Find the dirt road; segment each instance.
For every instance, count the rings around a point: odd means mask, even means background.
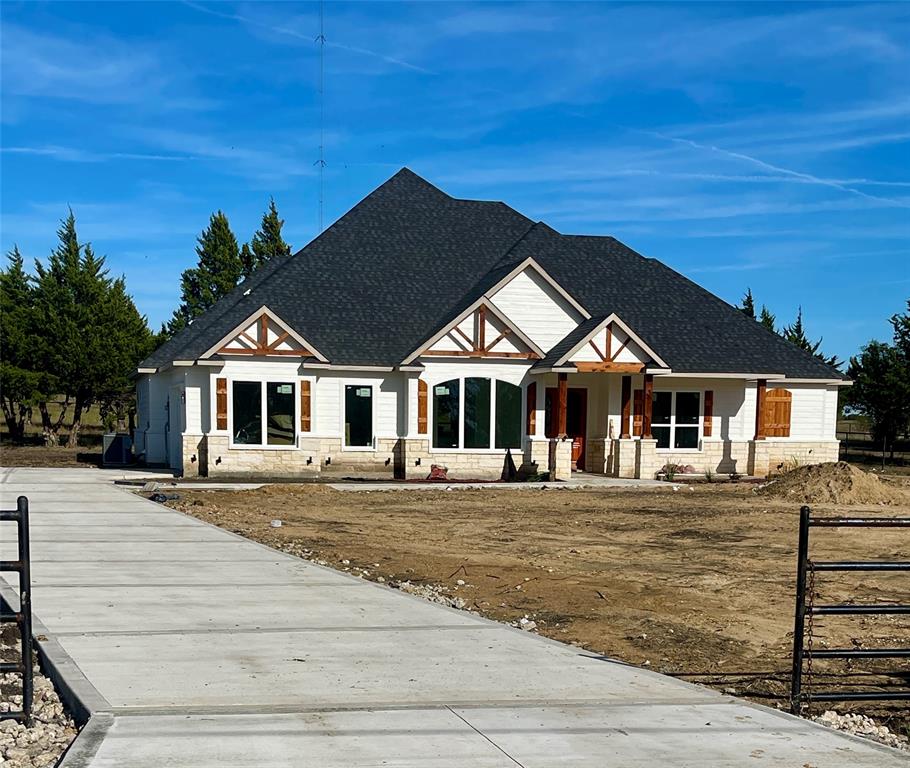
[[[753,486],[712,484],[678,488],[526,491],[494,490],[342,492],[315,485],[273,486],[254,491],[186,491],[172,506],[238,533],[374,580],[441,585],[446,595],[463,598],[467,607],[500,621],[515,622],[527,616],[539,633],[636,664],[704,683],[767,703],[781,705],[788,689],[798,504],[757,496]],[[816,529],[813,548],[817,559],[910,559],[910,541],[906,533],[881,530]],[[831,617],[815,623],[815,645],[907,646],[910,635],[910,618],[900,617]],[[819,580],[819,602],[894,599],[910,603],[910,585],[905,575],[862,573]],[[852,669],[815,662],[816,685],[869,685],[862,672],[877,667],[865,663]],[[874,714],[900,733],[910,730],[906,707],[866,706],[837,708]],[[850,507],[851,512],[894,515],[910,513],[910,505]],[[837,678],[825,681],[824,669],[840,672]],[[817,507],[817,512],[843,512],[845,508]],[[283,520],[280,529],[268,526],[275,517]],[[880,662],[877,669],[894,667],[894,661]]]

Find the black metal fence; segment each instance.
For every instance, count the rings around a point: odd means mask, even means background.
[[[20,710],[0,713],[0,719],[16,719],[27,724],[30,722],[33,696],[32,631],[32,619],[30,585],[29,513],[28,500],[24,495],[17,498],[17,509],[12,511],[0,510],[0,521],[13,521],[17,523],[18,543],[18,559],[13,561],[0,561],[0,571],[17,572],[19,580],[19,606],[17,611],[13,606],[9,606],[9,612],[0,612],[0,623],[17,623],[20,634],[21,658],[18,662],[0,662],[0,672],[21,674],[22,685],[22,706]]]
[[[800,511],[796,596],[790,702],[792,713],[798,714],[802,705],[817,701],[877,701],[910,700],[910,689],[883,691],[879,690],[819,691],[803,690],[803,677],[807,674],[811,675],[811,662],[816,659],[863,659],[910,658],[910,648],[837,648],[815,649],[812,644],[812,620],[817,615],[881,615],[910,614],[910,605],[880,602],[869,604],[815,604],[815,574],[824,572],[897,571],[910,572],[910,561],[816,561],[809,558],[809,536],[811,527],[900,528],[910,530],[910,518],[872,518],[812,517],[810,507],[804,506]],[[804,661],[810,666],[804,670]],[[806,647],[807,633],[809,642]]]

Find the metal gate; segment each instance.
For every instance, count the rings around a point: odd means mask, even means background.
[[[859,604],[815,604],[815,578],[817,573],[833,572],[886,571],[910,571],[910,561],[814,561],[809,558],[809,535],[811,527],[892,528],[910,529],[910,518],[870,518],[812,517],[810,508],[804,505],[800,511],[795,617],[793,639],[793,659],[790,700],[791,712],[798,714],[802,705],[817,701],[875,701],[910,700],[910,690],[882,691],[803,691],[804,661],[810,666],[814,659],[861,659],[910,658],[910,648],[851,648],[815,649],[812,645],[811,621],[815,615],[879,615],[910,614],[910,605],[889,603]],[[805,644],[807,618],[809,622],[809,647]]]
[[[9,605],[9,612],[5,611],[0,612],[0,623],[16,623],[19,627],[21,646],[21,659],[17,662],[0,662],[0,673],[20,673],[22,682],[22,710],[0,713],[0,719],[16,719],[26,724],[30,723],[33,696],[32,631],[32,619],[30,585],[30,565],[28,500],[24,495],[17,498],[17,509],[12,511],[0,510],[0,521],[13,521],[17,523],[18,541],[18,559],[13,561],[0,561],[0,571],[17,572],[19,580],[19,607],[18,611]]]

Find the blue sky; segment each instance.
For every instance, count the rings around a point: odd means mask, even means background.
[[[325,220],[331,222],[404,164],[456,196],[502,200],[564,232],[613,234],[643,254],[659,258],[732,303],[748,288],[782,320],[791,321],[801,303],[810,335],[824,338],[824,350],[847,358],[871,337],[888,338],[887,317],[905,306],[910,281],[910,4],[657,4],[327,3],[325,9]],[[80,236],[106,255],[154,326],[169,316],[177,302],[180,271],[195,262],[195,239],[214,209],[225,210],[240,241],[250,238],[271,195],[275,197],[293,247],[302,246],[317,233],[319,116],[317,51],[318,4],[289,2],[18,3],[5,0],[2,12],[2,249],[17,243],[27,257],[47,257],[68,204],[76,213]]]

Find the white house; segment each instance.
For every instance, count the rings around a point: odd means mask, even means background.
[[[454,199],[404,168],[298,253],[268,264],[143,362],[137,372],[138,424],[134,444],[146,462],[166,464],[188,476],[308,476],[330,473],[425,477],[433,464],[447,466],[451,478],[499,478],[510,452],[514,462],[563,480],[575,469],[622,477],[652,477],[667,462],[692,465],[699,471],[764,475],[789,459],[807,463],[837,460],[837,392],[845,377],[656,260],[644,258],[611,237],[563,235],[501,203]]]

